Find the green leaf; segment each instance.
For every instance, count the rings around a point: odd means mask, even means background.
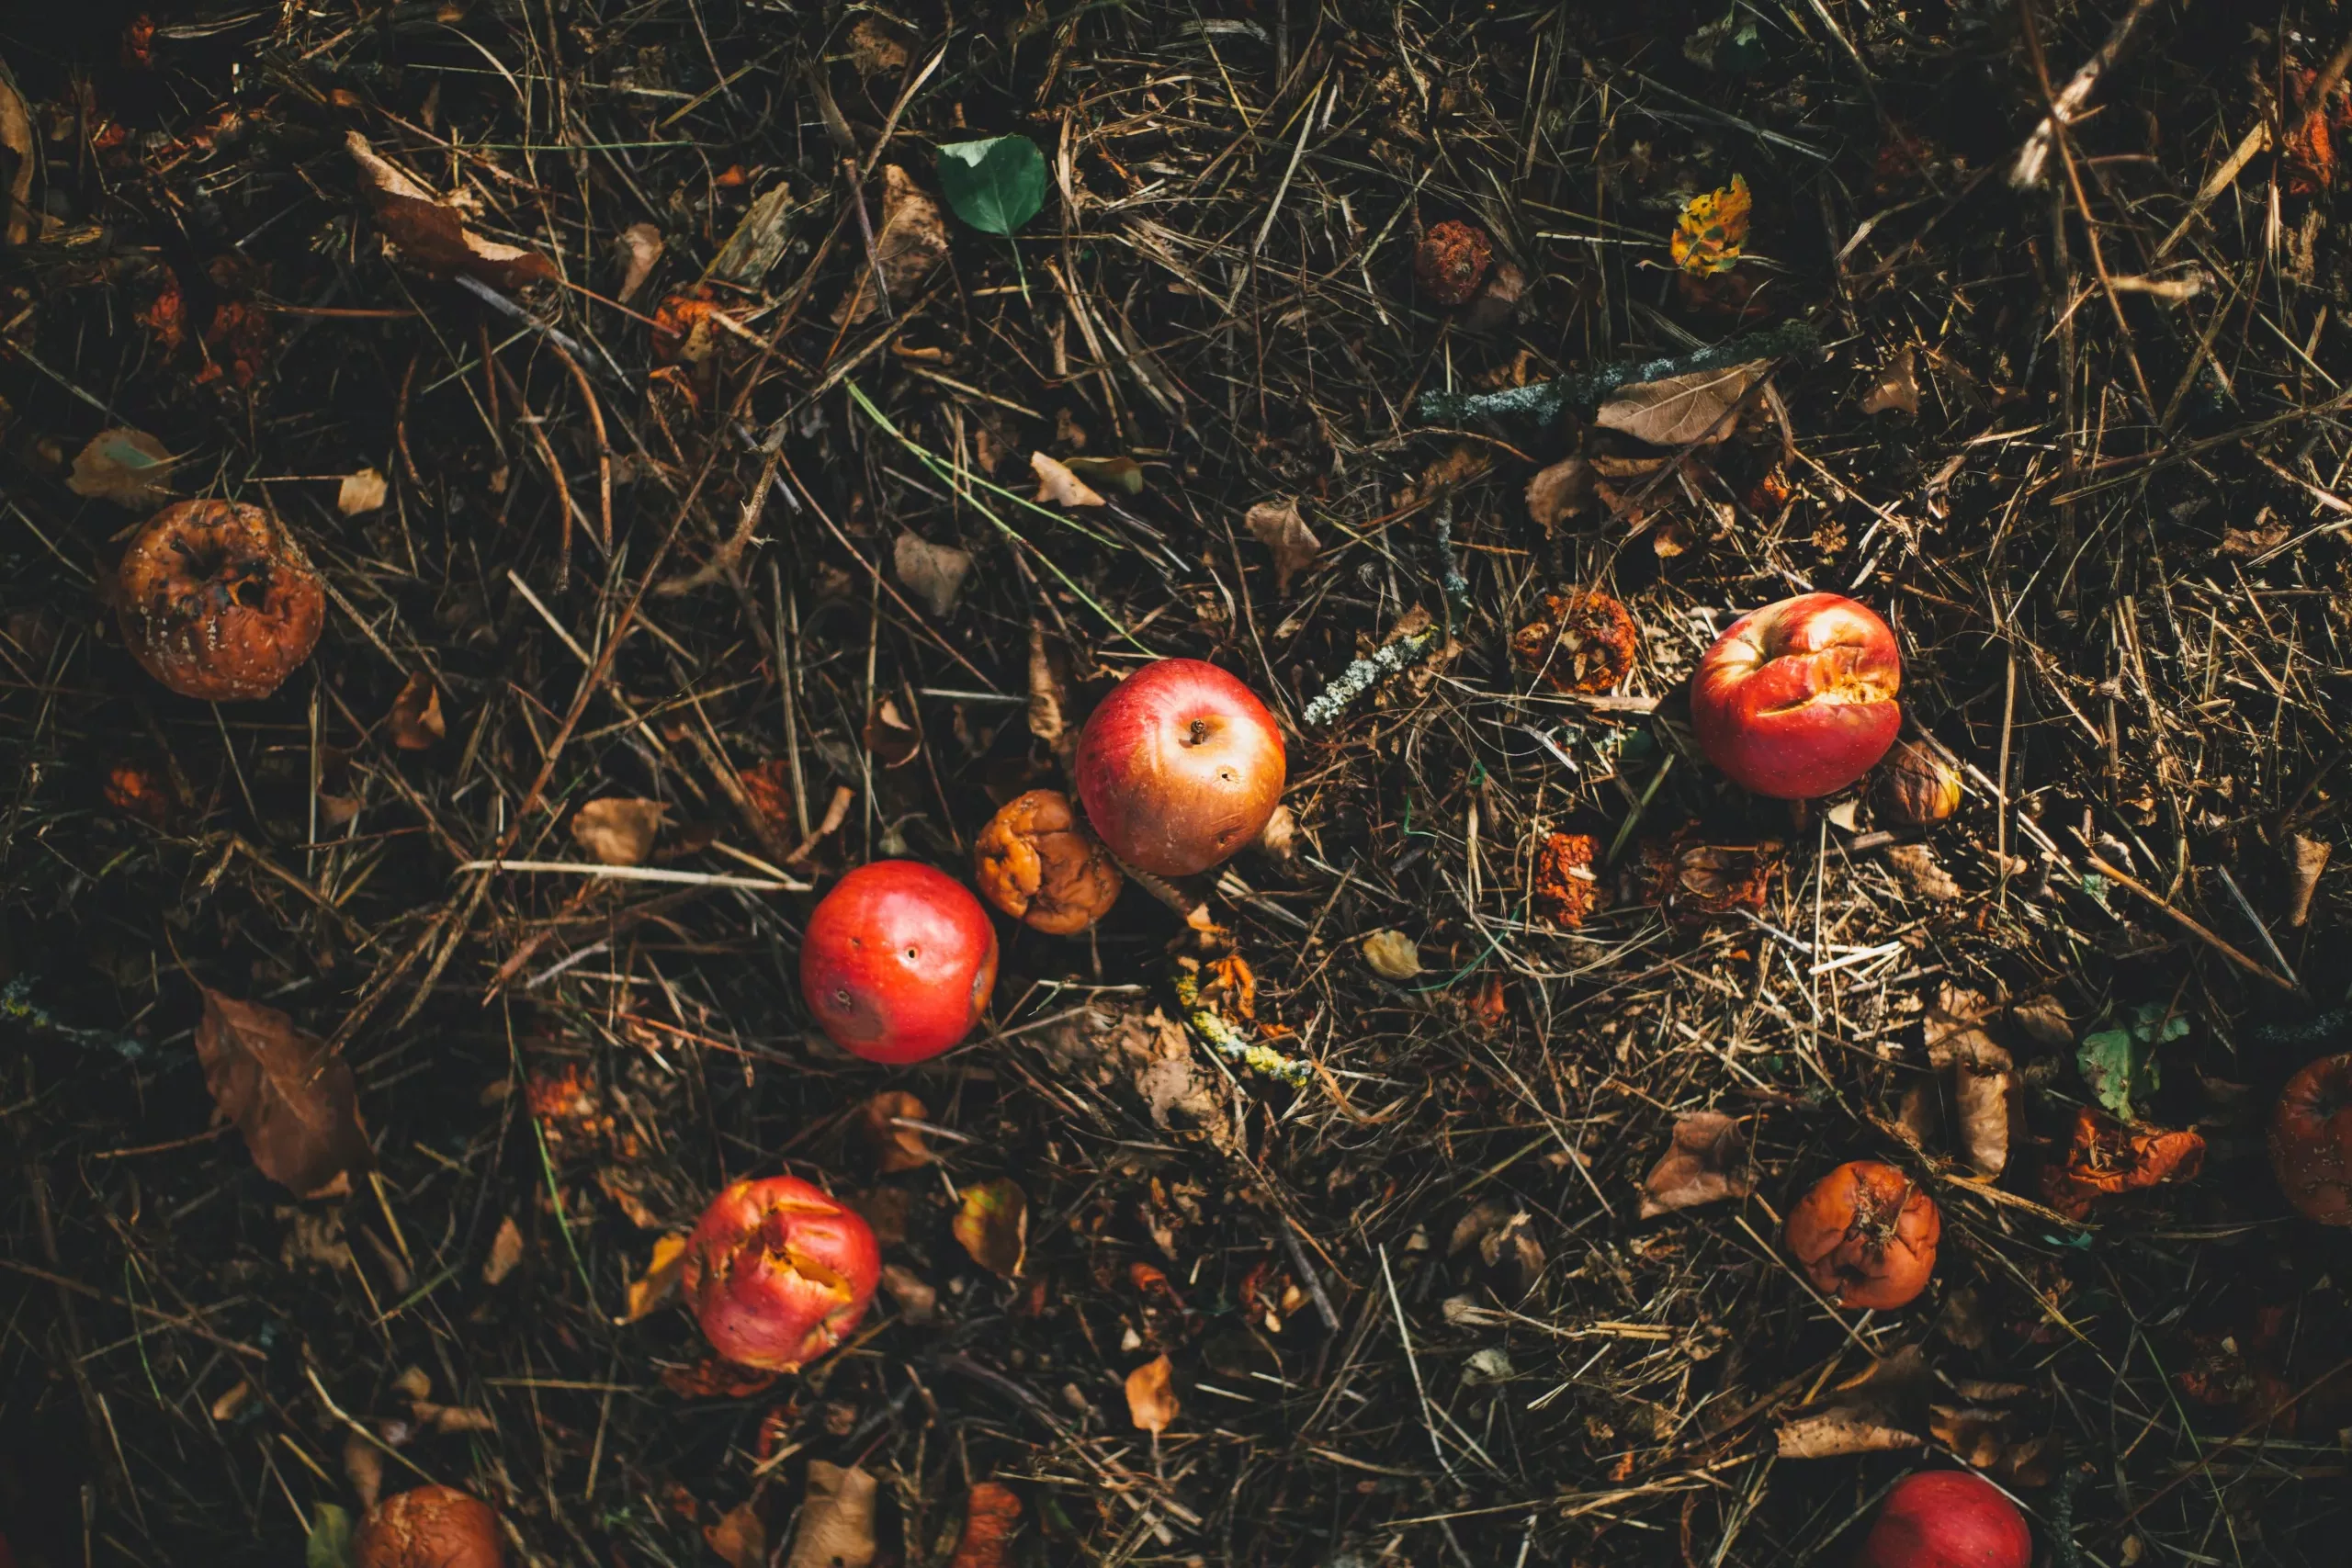
[[[2118,1028],[2086,1033],[2078,1046],[2077,1067],[2098,1102],[2121,1121],[2134,1120],[2133,1100],[2159,1088],[2159,1076],[2150,1042],[2133,1028]]]
[[[1009,237],[1041,211],[1048,181],[1045,156],[1028,138],[1016,135],[939,146],[937,168],[942,189],[955,213],[969,226],[985,232]]]
[[[354,1528],[350,1514],[340,1506],[330,1503],[314,1504],[314,1518],[306,1540],[304,1568],[351,1568]]]

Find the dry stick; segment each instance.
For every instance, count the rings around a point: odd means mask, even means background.
[[[2113,65],[2132,31],[2154,6],[2156,0],[2136,0],[2131,10],[2119,19],[2099,50],[2080,66],[2061,92],[2051,94],[2046,71],[2041,71],[2039,43],[2030,44],[2041,77],[2049,110],[2025,141],[2012,168],[2008,180],[2014,187],[2026,190],[2041,184],[2050,151],[2062,131],[2087,100],[2106,71]],[[2024,20],[2030,39],[2032,23],[2029,16]]]
[[[2165,900],[2161,896],[2094,853],[2086,856],[2086,865],[2146,900],[2243,970],[2298,997],[2307,995],[2301,987],[2250,957],[2205,926]]]
[[[519,384],[493,355],[490,358],[498,378],[520,411],[521,422],[530,434],[541,459],[560,495],[561,525],[556,581],[559,585],[568,582],[571,567],[572,520],[578,509],[559,459],[538,417]]]
[[[2201,186],[2188,211],[2159,246],[2153,260],[2160,263],[2185,235],[2188,228],[2273,138],[2269,118],[2264,118],[2246,132],[2229,159]],[[2319,73],[2305,101],[2311,114],[2324,113],[2325,101],[2352,68],[2352,35],[2348,35]]]
[[[610,554],[613,543],[613,488],[608,432],[599,401],[585,373],[569,352],[556,339],[548,338],[548,346],[571,373],[583,399],[596,440],[600,485],[600,541],[606,555]]]

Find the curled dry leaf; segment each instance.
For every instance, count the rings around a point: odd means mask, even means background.
[[[958,1544],[946,1568],[1006,1568],[1012,1537],[1024,1511],[1019,1495],[1008,1487],[992,1481],[975,1483],[967,1500],[965,1522]]]
[[[684,1232],[663,1235],[656,1241],[646,1272],[628,1284],[626,1315],[620,1320],[624,1324],[637,1322],[647,1316],[676,1292],[682,1280],[688,1236]]]
[[[1990,1473],[2013,1487],[2039,1488],[2049,1483],[2059,1444],[2045,1414],[2033,1410],[2032,1390],[2027,1385],[1967,1379],[1955,1381],[1951,1397],[1932,1404],[1928,1431],[1972,1467]]]
[[[1071,457],[1065,465],[1078,477],[1091,485],[1105,489],[1114,489],[1131,496],[1140,494],[1144,487],[1145,478],[1143,468],[1132,456]]]
[[[941,208],[897,164],[883,169],[882,220],[875,234],[874,252],[890,301],[896,307],[910,297],[948,253],[948,240]],[[874,266],[861,267],[850,296],[835,313],[835,321],[865,320],[876,310]]]
[[[2075,1038],[2072,1024],[2062,1004],[2053,997],[2047,995],[2021,999],[2012,1003],[2008,1010],[2008,1019],[2036,1043],[2046,1047],[2062,1048],[2073,1046]]]
[[[1754,1191],[1755,1175],[1748,1159],[1747,1143],[1736,1118],[1713,1111],[1689,1113],[1677,1119],[1668,1150],[1651,1169],[1643,1184],[1640,1217],[1645,1218],[1730,1198],[1743,1198]]]
[[[389,491],[388,480],[381,472],[369,466],[340,479],[337,494],[337,510],[343,516],[350,517],[379,510],[386,503]]]
[[[789,185],[780,183],[757,197],[707,268],[707,277],[746,289],[755,289],[782,258],[789,243],[789,220],[794,207]]]
[[[1939,1010],[1929,1016],[1928,1048],[1930,1063],[1945,1077],[1960,1150],[1978,1176],[1997,1177],[2005,1168],[2011,1149],[2013,1104],[2018,1091],[2011,1055],[1972,1020]]]
[[[1949,903],[1962,898],[1964,889],[1939,863],[1933,850],[1924,843],[1890,845],[1884,852],[1886,862],[1912,895],[1932,903]]]
[[[952,546],[935,544],[909,530],[899,535],[893,545],[893,565],[901,582],[926,604],[935,617],[945,618],[953,610],[974,561],[969,553]]]
[[[514,1272],[523,1259],[525,1245],[519,1227],[512,1217],[503,1218],[493,1240],[482,1270],[482,1280],[485,1285],[495,1287]]]
[[[1063,741],[1067,728],[1068,692],[1052,659],[1042,624],[1033,621],[1030,628],[1026,720],[1030,733],[1052,749]]]
[[[1181,1411],[1181,1404],[1174,1386],[1173,1367],[1168,1356],[1164,1353],[1131,1371],[1124,1382],[1131,1420],[1136,1428],[1157,1435],[1168,1428]]]
[[[1872,415],[1892,412],[1916,417],[1919,412],[1920,395],[1916,375],[1916,349],[1906,344],[1894,357],[1860,400],[1860,412]]]
[[[539,253],[487,239],[466,228],[458,210],[374,152],[365,136],[350,130],[345,145],[359,167],[363,191],[384,234],[404,263],[431,278],[442,280],[462,274],[497,287],[513,289],[558,278],[554,265]]]
[[[1296,499],[1262,502],[1251,506],[1245,518],[1250,533],[1273,554],[1278,593],[1287,593],[1292,581],[1298,573],[1310,570],[1319,558],[1320,542],[1302,519]]]
[[[634,866],[643,863],[650,852],[667,808],[662,802],[643,798],[605,797],[584,803],[573,818],[571,832],[577,845],[599,863],[615,866]]]
[[[1035,499],[1039,502],[1050,502],[1065,509],[1106,506],[1106,501],[1065,464],[1041,452],[1032,451],[1031,466],[1039,482]]]
[[[896,1305],[901,1317],[910,1324],[919,1325],[930,1324],[937,1317],[937,1290],[910,1269],[897,1264],[885,1264],[880,1278],[881,1286]]]
[[[2301,928],[2307,923],[2319,880],[2331,857],[2330,842],[2298,832],[2290,835],[2289,842],[2289,868],[2291,881],[2288,918],[2290,927]]]
[[[2204,1137],[2192,1130],[2169,1131],[2142,1123],[2128,1126],[2089,1106],[2078,1108],[2068,1147],[2062,1159],[2045,1166],[2041,1173],[2042,1195],[2051,1207],[2073,1219],[2086,1218],[2099,1200],[2192,1179],[2200,1172],[2205,1150]]]
[[[1408,980],[1422,973],[1417,944],[1401,931],[1392,929],[1383,929],[1371,933],[1363,940],[1362,949],[1366,964],[1384,978],[1398,982]]]
[[[768,1562],[767,1530],[758,1510],[757,1495],[727,1512],[717,1523],[704,1528],[704,1535],[710,1551],[732,1568],[766,1568]]]
[[[1236,1145],[1230,1091],[1224,1077],[1194,1053],[1191,1032],[1156,1009],[1107,1012],[1090,1008],[1080,1015],[1036,1036],[1046,1055],[1058,1069],[1094,1086],[1136,1098],[1159,1131],[1203,1140],[1229,1152]]]
[[[86,498],[106,500],[133,510],[152,505],[168,498],[172,491],[172,470],[177,460],[153,434],[127,427],[116,427],[95,436],[76,453],[66,484],[70,491]]]
[[[805,1498],[786,1564],[787,1568],[867,1568],[876,1557],[875,1518],[877,1489],[876,1477],[858,1466],[844,1468],[820,1459],[809,1463]]]
[[[863,1141],[873,1153],[878,1169],[887,1175],[919,1168],[935,1162],[937,1158],[919,1128],[894,1124],[898,1121],[926,1121],[929,1113],[925,1104],[914,1095],[899,1090],[888,1090],[876,1095],[860,1108],[855,1124]]]
[[[301,1197],[347,1191],[350,1174],[367,1168],[371,1154],[356,1100],[356,1082],[349,1064],[277,1010],[231,998],[208,988],[203,993],[204,1011],[196,1030],[196,1045],[209,1089],[223,1115],[239,1128],[258,1169]]]
[[[910,61],[909,51],[888,24],[870,15],[862,17],[851,27],[846,38],[852,66],[864,78],[903,69]]]
[[[616,296],[625,305],[641,289],[664,250],[664,242],[660,229],[650,221],[628,226],[618,237],[616,247],[624,265],[624,276]]]
[[[952,1224],[954,1236],[976,1263],[1007,1279],[1020,1276],[1024,1260],[1029,1212],[1025,1194],[1018,1184],[1007,1178],[964,1187],[958,1211]]]
[[[1897,1350],[1834,1390],[1828,1397],[1790,1414],[1778,1426],[1778,1453],[1783,1459],[1819,1459],[1923,1447],[1935,1381],[1919,1347],[1914,1345]]]
[[[1733,434],[1736,422],[1728,416],[1770,366],[1769,359],[1623,387],[1596,411],[1595,423],[1656,446],[1678,446],[1721,442]]]
[[[446,736],[446,723],[441,709],[437,687],[429,676],[421,672],[412,675],[396,696],[387,717],[387,729],[396,748],[405,750],[426,750],[440,742]]]
[[[1525,487],[1525,500],[1532,519],[1549,533],[1561,522],[1588,511],[1594,501],[1594,472],[1592,465],[1581,457],[1573,457],[1537,471]]]

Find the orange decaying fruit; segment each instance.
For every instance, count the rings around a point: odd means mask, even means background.
[[[986,897],[1002,912],[1045,933],[1066,936],[1082,932],[1102,918],[1117,899],[1123,879],[1114,858],[1079,817],[1068,797],[1056,791],[1040,789],[1025,792],[1000,808],[975,842],[975,879]]]
[[[1934,1201],[1901,1170],[1878,1161],[1851,1161],[1838,1167],[1816,1183],[1792,1209],[1785,1224],[1785,1242],[1815,1287],[1846,1307],[1889,1310],[1906,1304],[1923,1292],[1932,1274],[1940,1231],[1940,1214]]]
[[[353,1568],[502,1568],[506,1557],[497,1516],[487,1504],[456,1488],[429,1483],[384,1500],[364,1517],[353,1540]]]
[[[2330,1225],[2352,1224],[2352,1055],[2338,1055],[2309,1063],[2288,1082],[2274,1110],[2267,1141],[2273,1169],[2289,1202],[2306,1218]]]
[[[879,1281],[878,1245],[868,1224],[816,1187],[795,1177],[734,1181],[713,1199],[688,1240],[682,1273],[683,1291],[708,1340],[722,1356],[737,1364],[775,1371],[794,1371],[833,1348],[862,1320]]]
[[[194,501],[169,506],[151,519],[126,550],[118,570],[113,591],[121,630],[130,652],[152,676],[178,694],[212,701],[266,698],[310,656],[323,626],[324,594],[321,581],[267,513],[253,506],[219,501]]]

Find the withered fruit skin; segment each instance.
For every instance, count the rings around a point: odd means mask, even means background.
[[[2268,1148],[2275,1175],[2290,1205],[2307,1219],[2332,1226],[2352,1225],[2352,1055],[2338,1055],[2309,1063],[2290,1079],[2274,1108],[2268,1136]]]
[[[455,1488],[429,1483],[383,1500],[363,1518],[354,1540],[353,1568],[503,1568],[506,1560],[501,1528],[495,1512],[485,1503]]]
[[[212,701],[253,700],[269,696],[310,656],[323,627],[325,599],[322,583],[266,513],[254,506],[220,501],[190,501],[167,507],[149,521],[123,554],[113,587],[119,623],[130,652],[155,680],[180,695]]]
[[[1474,225],[1449,219],[1430,226],[1415,253],[1414,270],[1417,284],[1431,299],[1447,306],[1458,306],[1472,299],[1491,266],[1492,252],[1487,236]]]
[[[1843,1307],[1888,1311],[1906,1304],[1922,1292],[1932,1276],[1940,1232],[1940,1213],[1932,1199],[1899,1168],[1875,1161],[1851,1161],[1838,1167],[1818,1181],[1791,1211],[1785,1225],[1785,1242],[1815,1286]]]
[[[1964,792],[1960,772],[1928,746],[1900,739],[1879,766],[1874,805],[1889,822],[1905,828],[1929,828],[1949,818],[1959,809]]]
[[[1113,856],[1087,827],[1065,795],[1040,788],[1018,795],[997,812],[975,841],[975,878],[985,897],[1001,912],[1046,934],[1074,935],[1084,931],[1108,912],[1119,895],[1123,879]]]

